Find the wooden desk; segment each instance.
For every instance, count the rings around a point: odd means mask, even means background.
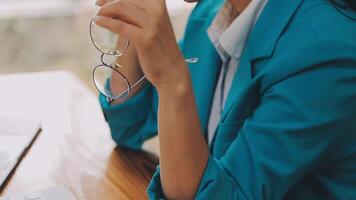
[[[40,73],[0,76],[0,115],[42,120],[42,131],[32,147],[20,164],[10,180],[0,195],[8,195],[33,191],[55,186],[64,186],[70,189],[78,199],[93,200],[146,199],[146,188],[158,162],[157,157],[152,154],[144,152],[135,152],[125,149],[117,148],[111,139],[109,130],[104,120],[96,95],[91,92],[81,83],[77,77],[68,72],[47,72]]]

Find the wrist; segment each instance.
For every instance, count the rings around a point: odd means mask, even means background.
[[[170,75],[167,75],[167,81],[161,82],[162,83],[156,85],[156,88],[158,92],[159,97],[162,98],[168,98],[176,100],[183,98],[192,93],[192,85],[190,77],[190,75],[187,68],[184,68],[184,69],[178,72],[171,73]]]

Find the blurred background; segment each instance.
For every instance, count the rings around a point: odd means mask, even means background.
[[[100,62],[100,55],[93,46],[90,41],[89,32],[89,23],[92,16],[95,15],[98,8],[95,5],[95,0],[0,0],[0,74],[32,72],[52,70],[68,70],[77,74],[84,83],[95,92],[94,87],[91,81],[91,75],[93,67]],[[167,0],[168,7],[177,38],[180,38],[183,34],[186,21],[194,5],[183,2],[183,0]]]

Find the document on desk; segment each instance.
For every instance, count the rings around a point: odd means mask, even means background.
[[[2,117],[0,117],[0,186],[2,185],[16,165],[21,159],[24,153],[39,132],[40,130],[40,121],[17,119]]]

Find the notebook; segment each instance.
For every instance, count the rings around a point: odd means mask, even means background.
[[[0,189],[2,188],[9,177],[21,160],[41,130],[40,121],[20,119],[0,117]]]

